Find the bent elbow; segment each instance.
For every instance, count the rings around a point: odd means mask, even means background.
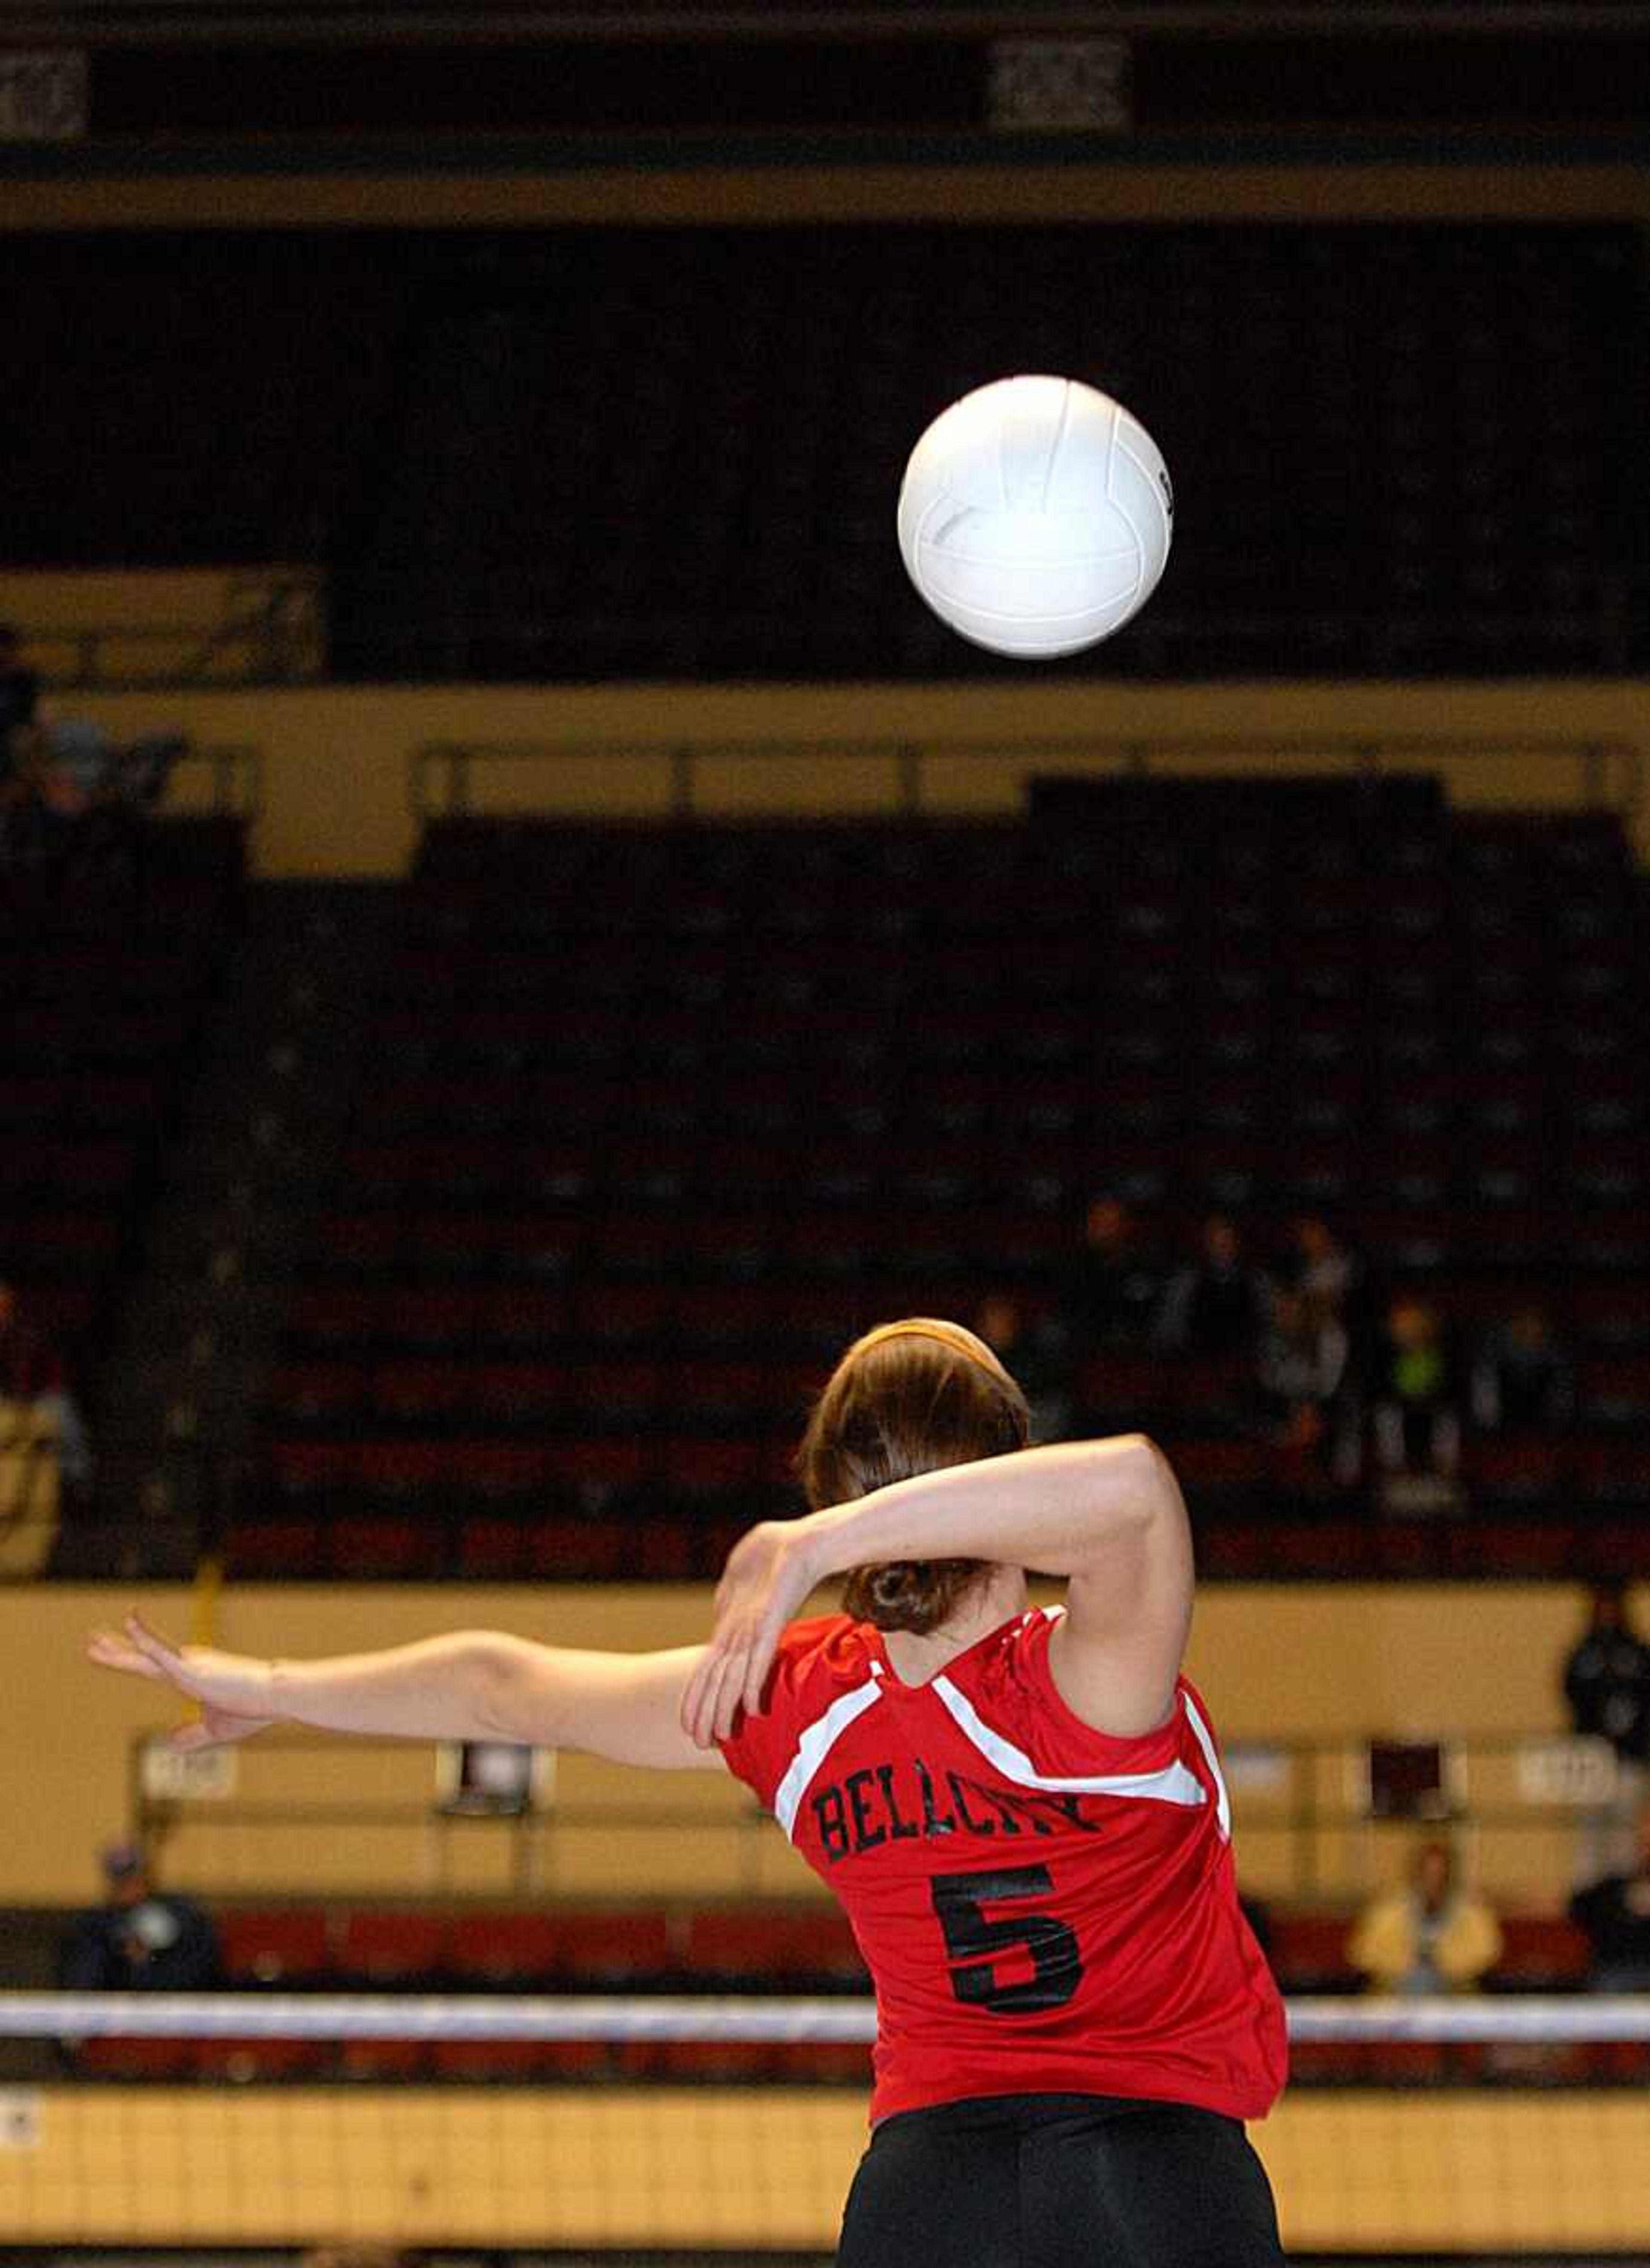
[[[1171,1463],[1160,1445],[1145,1432],[1135,1432],[1123,1437],[1125,1451],[1134,1469],[1136,1484],[1132,1497],[1135,1510],[1143,1522],[1182,1506],[1181,1493]]]
[[[465,1635],[464,1659],[475,1724],[480,1737],[517,1742],[526,1737],[521,1728],[525,1716],[525,1666],[518,1643],[499,1632],[476,1631]]]

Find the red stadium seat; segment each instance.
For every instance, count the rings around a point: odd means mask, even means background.
[[[665,1285],[593,1283],[578,1293],[575,1306],[577,1327],[582,1337],[593,1346],[607,1349],[645,1347],[659,1336],[669,1321],[675,1303],[672,1289]]]
[[[567,1390],[565,1368],[542,1360],[475,1365],[453,1374],[465,1410],[475,1424],[510,1427],[540,1425],[550,1422],[561,1407]]]
[[[416,1498],[441,1487],[460,1470],[453,1446],[420,1440],[369,1439],[356,1445],[353,1463],[355,1479],[360,1486],[385,1498]]]
[[[526,1521],[477,1513],[462,1520],[458,1532],[456,1572],[462,1580],[511,1580],[532,1572],[528,1552],[529,1529]]]
[[[431,2051],[431,2069],[439,2080],[480,2084],[544,2084],[600,2075],[608,2066],[609,2051],[600,2041],[437,2041]]]
[[[484,1336],[502,1347],[536,1350],[554,1344],[565,1329],[568,1307],[567,1293],[556,1285],[517,1284],[490,1287],[482,1296],[480,1307],[480,1327]]]
[[[330,1564],[331,1534],[324,1521],[292,1516],[251,1514],[237,1518],[227,1541],[226,1552],[229,1572],[239,1578],[282,1580],[305,1577]]]
[[[864,1962],[845,1917],[836,1910],[789,1906],[767,1909],[709,1907],[694,1911],[688,1918],[682,1962],[694,1976],[777,1980],[837,1978],[859,1984],[866,1977]]]
[[[522,1572],[536,1580],[554,1581],[571,1578],[613,1578],[633,1572],[651,1572],[649,1569],[632,1570],[637,1543],[628,1525],[610,1513],[599,1507],[580,1518],[559,1517],[533,1519],[524,1528]]]
[[[387,1336],[407,1346],[451,1351],[469,1345],[476,1337],[483,1308],[483,1294],[468,1287],[422,1286],[395,1287],[382,1296],[383,1329]]]
[[[336,1932],[337,1967],[345,1977],[370,1985],[429,1978],[441,1975],[446,1968],[452,1922],[448,1914],[388,1909],[350,1910],[341,1918]]]
[[[311,1362],[282,1366],[271,1381],[269,1399],[277,1424],[336,1424],[348,1418],[361,1408],[365,1395],[365,1379],[359,1366],[344,1361]]]
[[[456,1914],[452,1927],[449,1951],[453,1974],[467,1984],[506,1984],[522,1992],[532,1991],[558,1970],[561,1929],[554,1915],[531,1911]]]
[[[1558,1991],[1575,1989],[1585,1982],[1590,1962],[1589,1944],[1581,1931],[1564,1915],[1550,1913],[1521,1914],[1510,1913],[1502,1915],[1503,1949],[1494,1974],[1498,1981]]]
[[[311,1286],[304,1290],[293,1305],[290,1329],[309,1344],[351,1344],[372,1338],[378,1329],[382,1300],[378,1289],[351,1286]]]
[[[691,1497],[713,1497],[750,1487],[756,1478],[757,1443],[748,1440],[674,1436],[659,1446],[659,1470],[663,1484],[673,1494]]]
[[[596,1987],[669,1978],[680,1965],[669,1918],[658,1911],[593,1911],[565,1912],[556,1917],[556,1970],[566,1984]]]
[[[1348,1989],[1359,1978],[1347,1956],[1352,1920],[1341,1913],[1277,1914],[1271,1920],[1270,1956],[1273,1970],[1286,1990],[1303,1992],[1323,1992]]]
[[[460,1403],[466,1373],[450,1359],[398,1360],[379,1364],[372,1377],[372,1403],[378,1418],[394,1423],[437,1425],[452,1415]]]
[[[1475,1500],[1496,1505],[1543,1504],[1556,1500],[1567,1478],[1568,1450],[1566,1443],[1545,1436],[1516,1434],[1470,1440],[1462,1447],[1460,1479]]]
[[[415,2081],[428,2077],[431,2069],[431,2049],[428,2044],[416,2041],[355,2038],[341,2043],[339,2062],[343,2077],[363,2086]]]
[[[174,2080],[188,2074],[193,2068],[192,2050],[197,2043],[185,2040],[103,2038],[84,2041],[73,2053],[74,2068],[86,2075],[117,2081],[149,2082]]]
[[[335,2054],[330,2043],[321,2041],[249,2037],[245,2039],[211,2039],[188,2043],[188,2069],[194,2077],[213,2083],[251,2084],[324,2075]]]
[[[551,1474],[563,1484],[582,1493],[598,1496],[637,1488],[651,1474],[657,1460],[650,1444],[622,1436],[583,1435],[577,1438],[560,1440],[548,1445],[547,1459]]]
[[[554,1459],[549,1448],[537,1443],[494,1440],[471,1441],[455,1445],[451,1469],[454,1482],[473,1495],[501,1502],[518,1503],[529,1506],[543,1494],[554,1475]]]
[[[449,1548],[445,1527],[441,1522],[416,1516],[354,1514],[340,1518],[331,1525],[328,1539],[332,1573],[345,1580],[423,1579],[446,1573]]]
[[[357,1475],[356,1454],[352,1444],[332,1441],[276,1440],[270,1448],[270,1462],[276,1482],[282,1493],[293,1499],[326,1495],[352,1485]]]
[[[215,1918],[226,1973],[232,1977],[269,1985],[309,1981],[328,1973],[332,1967],[329,1916],[324,1909],[311,1906],[249,1911],[229,1909]]]

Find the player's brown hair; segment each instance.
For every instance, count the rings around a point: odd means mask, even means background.
[[[913,1475],[1021,1450],[1029,1442],[1029,1414],[1023,1393],[985,1343],[960,1325],[937,1319],[911,1318],[873,1329],[847,1350],[815,1403],[795,1461],[807,1501],[814,1509],[854,1499]],[[944,1624],[993,1571],[987,1560],[952,1558],[858,1568],[845,1579],[844,1611],[882,1630],[925,1634]]]

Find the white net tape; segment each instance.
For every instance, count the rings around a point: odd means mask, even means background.
[[[475,1996],[41,1993],[0,1992],[0,2038],[133,2038],[445,2041],[554,2041],[829,2043],[870,2042],[875,2035],[875,2006],[869,1999]],[[1301,1997],[1288,2003],[1289,2032],[1295,2042],[1588,2043],[1650,2041],[1650,1993],[1639,1996],[1543,1996],[1363,2000]]]

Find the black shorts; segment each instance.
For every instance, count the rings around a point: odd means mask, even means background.
[[[857,2172],[844,2211],[836,2268],[1276,2268],[1285,2261],[1268,2178],[1239,2121],[1190,2106],[1085,2095],[1025,2095],[974,2099],[892,2116],[878,2124]]]

